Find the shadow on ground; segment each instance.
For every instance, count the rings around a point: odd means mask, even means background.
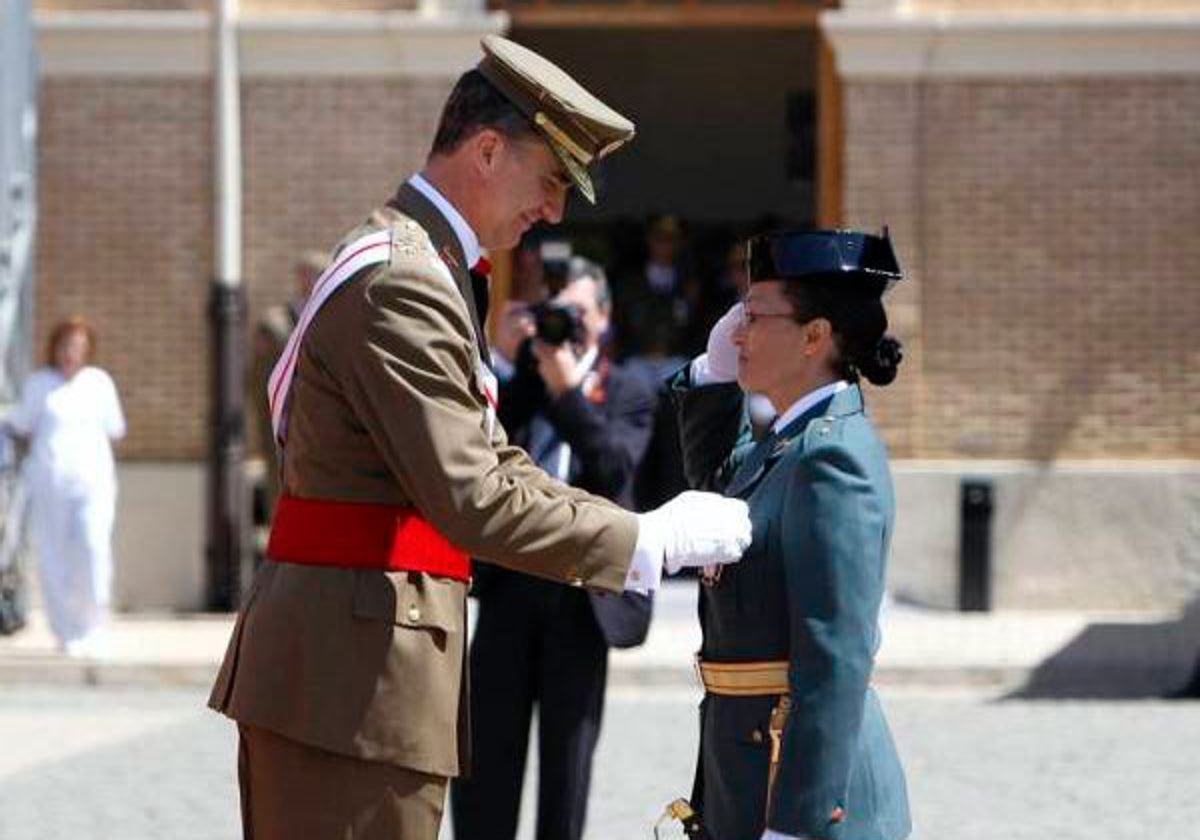
[[[1068,698],[1139,699],[1168,697],[1188,684],[1200,656],[1200,598],[1191,603],[1178,620],[1158,623],[1094,623],[1034,669],[1022,687],[1008,695],[1004,699]]]

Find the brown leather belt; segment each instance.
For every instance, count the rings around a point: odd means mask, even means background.
[[[700,660],[697,656],[696,665],[700,679],[708,693],[720,696],[756,696],[785,695],[789,693],[788,672],[788,661],[728,662],[716,662]]]

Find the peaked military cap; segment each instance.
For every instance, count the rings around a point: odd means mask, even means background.
[[[749,281],[824,279],[843,277],[864,293],[880,296],[903,277],[886,226],[881,235],[845,230],[790,230],[754,236],[748,243],[747,262]]]
[[[559,67],[526,47],[499,36],[489,35],[481,39],[485,55],[477,68],[497,89],[526,115],[546,140],[579,190],[591,203],[595,203],[595,194],[588,166],[614,151],[635,136],[634,124],[591,94]]]

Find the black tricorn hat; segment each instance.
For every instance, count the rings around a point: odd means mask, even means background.
[[[755,236],[749,240],[747,251],[747,264],[750,283],[765,280],[809,280],[842,278],[855,281],[862,293],[880,296],[903,277],[886,226],[880,235],[846,230],[787,230]]]

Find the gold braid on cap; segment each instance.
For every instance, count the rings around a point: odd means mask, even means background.
[[[552,140],[564,148],[585,166],[589,165],[595,156],[587,152],[547,116],[544,111],[538,111],[534,118],[535,124],[548,134]]]
[[[597,158],[602,159],[610,153],[625,144],[629,138],[625,137],[616,139],[605,146],[597,153]]]

